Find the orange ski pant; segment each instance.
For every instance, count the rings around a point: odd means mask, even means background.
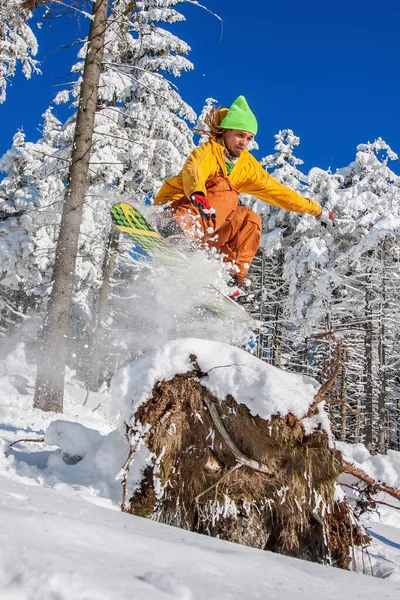
[[[203,243],[207,246],[219,249],[226,262],[231,262],[236,265],[239,270],[236,276],[240,282],[244,282],[246,274],[260,244],[261,230],[261,217],[247,207],[237,205],[239,194],[232,186],[228,179],[222,176],[218,176],[209,180],[206,185],[207,191],[207,199],[211,207],[215,209],[217,215],[208,221],[203,219],[198,208],[193,205],[190,200],[186,198],[172,203],[170,207],[173,213],[173,217],[188,238]]]

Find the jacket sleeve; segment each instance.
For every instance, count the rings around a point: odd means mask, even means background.
[[[318,217],[322,211],[321,205],[316,201],[304,197],[279,182],[263,169],[256,159],[252,159],[252,166],[254,171],[250,181],[244,187],[241,191],[250,194],[263,201],[275,206],[294,212],[302,214],[307,213]]]
[[[189,198],[195,192],[202,192],[206,197],[206,181],[214,174],[216,165],[216,159],[213,154],[211,146],[208,142],[193,151],[188,158],[181,172],[183,183],[183,190],[186,197]]]

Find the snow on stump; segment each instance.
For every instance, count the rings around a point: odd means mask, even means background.
[[[127,424],[127,433],[131,449],[121,474],[123,481],[122,510],[178,527],[246,545],[345,568],[350,566],[353,546],[365,544],[369,538],[358,524],[337,481],[342,469],[340,457],[334,450],[328,419],[321,403],[312,406],[318,386],[315,381],[305,376],[283,372],[232,346],[206,340],[186,339],[170,342],[158,350],[143,356],[118,373],[112,383],[112,395]]]

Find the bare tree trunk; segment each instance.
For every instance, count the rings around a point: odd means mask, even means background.
[[[281,320],[283,311],[282,306],[284,294],[283,287],[285,283],[282,276],[284,255],[281,252],[277,257],[270,258],[262,254],[257,274],[261,291],[262,291],[259,306],[259,311],[256,316],[262,323],[267,325],[270,333],[261,335],[257,348],[257,354],[258,358],[279,367],[282,359],[283,331]],[[252,264],[251,278],[255,279],[253,274],[255,270]]]
[[[72,154],[59,235],[57,246],[52,288],[43,333],[42,350],[39,357],[34,403],[34,407],[49,411],[63,412],[64,375],[67,355],[70,315],[74,286],[75,267],[90,156],[103,52],[109,0],[96,0],[93,5],[93,19],[90,26],[87,53],[84,67]]]
[[[97,312],[97,321],[93,338],[92,349],[86,383],[89,390],[94,391],[98,391],[103,381],[104,363],[103,365],[105,334],[105,326],[108,312],[109,302],[110,282],[113,276],[115,269],[119,235],[117,231],[112,230],[110,233],[102,271],[103,276],[99,294]]]
[[[381,301],[380,306],[379,350],[379,376],[378,380],[380,386],[378,398],[378,449],[381,454],[387,454],[387,414],[386,405],[387,383],[386,339],[385,314],[386,297],[385,278],[385,242],[383,242],[381,259],[382,271]]]
[[[300,372],[308,373],[308,342],[309,338],[305,336],[304,341],[304,346],[302,350],[300,350],[300,354],[301,358],[300,363],[302,365],[299,371]]]
[[[347,347],[344,347],[342,351],[342,358],[341,381],[341,422],[340,441],[346,441],[347,433],[347,408],[346,404],[347,400],[347,368],[348,352]]]
[[[396,435],[396,445],[395,449],[398,451],[400,451],[400,425],[397,420]],[[400,398],[398,397],[396,402],[397,414],[398,415],[400,415]]]
[[[278,292],[276,299],[274,314],[274,319],[272,341],[272,349],[271,364],[279,368],[281,367],[283,337],[282,324],[282,316],[283,312],[282,307],[282,301],[281,294]],[[282,287],[283,275],[284,255],[283,251],[280,251],[277,257],[277,263],[276,275],[278,284],[278,288],[280,291]]]
[[[361,400],[359,396],[357,403],[357,411],[355,427],[354,439],[354,443],[360,443],[361,439],[361,415],[362,413]]]
[[[364,325],[365,339],[364,337],[365,353],[364,381],[365,403],[365,444],[370,452],[373,448],[373,363],[372,356],[373,334],[372,309],[372,304],[371,276],[369,273],[366,278],[365,299],[365,321]]]

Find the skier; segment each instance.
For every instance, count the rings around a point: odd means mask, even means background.
[[[257,133],[257,121],[244,96],[239,96],[228,109],[212,109],[206,118],[208,141],[193,151],[188,158],[181,172],[164,183],[155,198],[154,204],[170,203],[169,208],[174,220],[188,238],[219,249],[226,261],[232,263],[232,276],[237,286],[243,290],[247,285],[246,274],[260,244],[261,232],[261,217],[249,208],[238,204],[239,193],[246,193],[272,205],[301,214],[308,213],[314,215],[327,227],[331,227],[336,223],[332,213],[315,201],[302,196],[280,183],[264,170],[258,161],[248,152],[247,147]]]

